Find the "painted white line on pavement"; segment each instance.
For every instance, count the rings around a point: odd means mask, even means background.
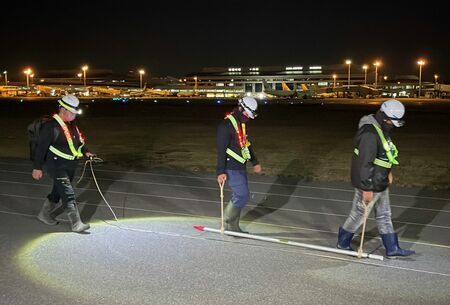
[[[206,177],[190,176],[169,174],[165,174],[145,172],[134,172],[113,170],[97,169],[95,171],[102,172],[120,173],[142,175],[155,176],[168,177],[181,178],[192,179],[205,180],[216,181],[215,177],[210,178]],[[318,187],[305,185],[291,184],[286,184],[266,182],[256,181],[249,180],[248,182],[253,184],[274,185],[288,187],[292,187],[310,189],[326,190],[333,191],[348,192],[352,193],[355,191],[352,189],[335,188],[325,187]],[[402,194],[390,193],[391,196],[403,197],[408,198],[416,198],[434,200],[450,201],[450,198],[435,197],[429,196],[422,196],[410,195]],[[30,167],[31,164],[11,163],[4,162],[0,162],[0,164],[10,165],[25,166]],[[28,171],[27,174],[31,174]]]

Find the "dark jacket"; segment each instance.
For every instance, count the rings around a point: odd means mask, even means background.
[[[68,160],[58,157],[49,150],[50,144],[62,152],[67,154],[72,155],[66,138],[62,128],[56,120],[53,119],[43,124],[39,134],[39,140],[35,155],[34,164],[34,169],[42,170],[44,163],[52,168],[59,166],[63,166],[71,168],[76,168],[78,161],[76,160]],[[77,131],[76,122],[72,121],[73,122],[65,122],[68,128],[72,137],[73,144],[77,150],[80,145],[80,136]],[[84,145],[81,152],[84,154],[89,150]]]
[[[225,118],[219,125],[217,129],[217,162],[216,171],[217,175],[224,174],[226,169],[235,170],[246,170],[246,163],[242,164],[230,156],[226,152],[227,148],[229,148],[235,152],[240,155],[241,149],[236,132],[230,120]],[[255,165],[260,164],[259,163],[253,150],[252,145],[250,145],[249,149],[251,157],[250,161]],[[238,116],[234,115],[239,124]]]
[[[359,154],[357,155],[353,152],[351,172],[351,180],[354,187],[364,191],[383,192],[389,185],[388,176],[390,172],[390,169],[379,166],[373,163],[376,158],[386,161],[388,161],[385,150],[383,147],[382,142],[375,128],[372,124],[375,124],[381,128],[382,120],[374,115],[374,114],[362,117],[359,123],[359,128],[354,140],[354,147],[359,150]],[[388,141],[390,138],[388,133],[385,130],[383,134]]]

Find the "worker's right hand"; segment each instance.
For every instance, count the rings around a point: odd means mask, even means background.
[[[373,199],[373,192],[370,191],[366,192],[368,191],[363,191],[362,196],[363,201],[367,206]]]
[[[87,158],[92,159],[97,156],[96,155],[96,154],[90,152],[86,152],[85,155]]]
[[[43,172],[42,170],[34,169],[33,168],[32,175],[33,179],[38,180],[40,180],[43,176]]]
[[[217,180],[219,184],[221,184],[226,183],[224,182],[228,179],[227,178],[226,174],[221,174],[217,176]]]

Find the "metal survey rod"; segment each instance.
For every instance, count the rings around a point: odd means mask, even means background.
[[[296,242],[291,241],[283,239],[272,238],[250,234],[231,231],[224,231],[224,235],[247,238],[251,239],[284,244],[306,248],[316,250],[330,252],[358,257],[358,252],[354,251],[340,249],[314,245]],[[203,231],[211,232],[220,234],[221,232],[220,230],[197,225],[193,227],[198,230]],[[365,253],[360,253],[361,257],[379,260],[383,260],[385,258],[382,256],[373,254]]]

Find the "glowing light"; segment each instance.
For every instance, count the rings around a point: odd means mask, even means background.
[[[44,289],[50,289],[56,292],[64,291],[75,296],[85,296],[86,291],[94,290],[96,278],[92,276],[92,282],[88,281],[82,281],[81,285],[68,289],[70,286],[70,277],[61,277],[60,271],[69,269],[53,265],[55,261],[49,258],[53,256],[51,249],[63,249],[69,246],[67,242],[69,240],[71,245],[76,245],[81,242],[80,235],[70,232],[66,233],[52,233],[44,235],[30,242],[23,246],[15,257],[17,264],[23,273],[29,277],[35,282],[41,284]],[[199,218],[185,217],[156,217],[154,218],[135,218],[126,220],[127,223],[132,223],[136,225],[143,224],[147,227],[149,223],[160,222],[167,223],[185,221],[199,221]],[[127,231],[118,231],[109,225],[99,221],[91,223],[91,230],[99,230],[117,237],[117,233],[123,234]],[[216,219],[207,217],[202,217],[201,222],[213,224]],[[111,296],[110,293],[104,293],[113,300],[118,296]],[[109,291],[109,287],[103,287],[104,291]],[[101,238],[96,241],[102,243]],[[92,260],[93,264],[97,261]],[[124,304],[127,303],[124,299]],[[151,233],[153,231],[147,230]],[[77,274],[72,275],[77,276]]]
[[[129,304],[129,295],[120,293],[129,289],[123,285],[135,286],[131,281],[124,283],[124,277],[115,275],[129,276],[125,273],[129,271],[136,272],[137,265],[145,270],[145,260],[141,260],[143,252],[155,246],[157,248],[160,242],[173,242],[174,235],[181,230],[181,235],[188,235],[183,228],[192,228],[192,225],[213,226],[217,225],[218,218],[204,217],[171,217],[148,217],[134,218],[121,220],[119,224],[136,229],[140,232],[117,228],[117,223],[106,224],[102,221],[90,223],[93,234],[87,235],[81,235],[70,232],[62,232],[45,234],[24,245],[14,257],[16,263],[23,275],[39,286],[43,293],[53,293],[62,294],[70,298],[80,298],[87,303],[95,303],[99,297],[112,303]],[[134,292],[133,299],[142,304],[148,300],[148,289],[139,289]],[[275,233],[273,226],[267,226],[254,223],[250,225],[259,232],[270,233]],[[149,266],[158,265],[158,260],[162,258],[164,250],[150,260]],[[194,252],[189,251],[185,254],[188,259],[198,258]],[[58,255],[71,259],[71,265],[63,259],[54,259]],[[75,280],[78,285],[72,285]],[[165,240],[164,236],[171,237]],[[104,255],[108,256],[107,260]]]

